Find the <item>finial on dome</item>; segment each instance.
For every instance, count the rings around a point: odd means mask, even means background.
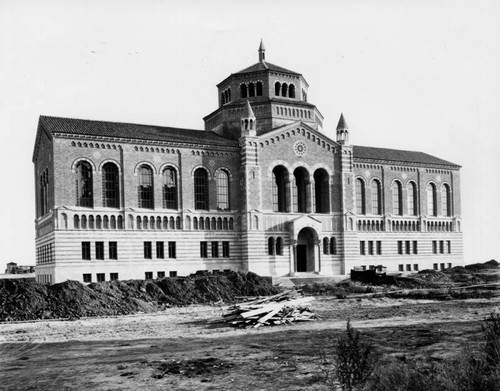
[[[265,62],[265,49],[262,38],[261,40],[258,52],[259,52],[259,61],[261,62]]]

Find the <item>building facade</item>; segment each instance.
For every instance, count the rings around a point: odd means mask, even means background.
[[[257,63],[228,77],[218,84],[219,107],[204,118],[205,130],[199,130],[40,116],[33,157],[36,188],[36,273],[38,282],[53,283],[69,279],[88,282],[184,275],[200,270],[225,270],[252,271],[264,276],[345,275],[354,267],[386,266],[389,271],[414,271],[426,268],[441,269],[464,262],[460,214],[460,166],[424,153],[350,145],[347,122],[341,114],[334,141],[323,133],[323,118],[317,107],[307,101],[308,84],[302,75],[267,62],[262,43]]]

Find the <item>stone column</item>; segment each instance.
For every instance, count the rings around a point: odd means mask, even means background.
[[[297,240],[293,240],[292,249],[292,259],[290,275],[293,276],[295,275],[297,268]]]
[[[315,273],[320,274],[321,272],[321,247],[322,243],[321,240],[318,240],[316,244],[317,244],[318,254],[315,260],[315,267],[314,269]]]

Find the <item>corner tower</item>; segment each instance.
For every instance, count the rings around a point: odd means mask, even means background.
[[[219,106],[216,110],[204,118],[205,130],[212,131],[229,138],[238,139],[242,136],[240,121],[244,114],[247,100],[251,104],[256,121],[256,136],[261,135],[279,127],[297,122],[302,122],[315,129],[322,130],[323,116],[316,107],[307,100],[309,85],[301,74],[267,62],[266,57],[266,50],[261,40],[258,50],[258,62],[240,71],[229,76],[217,85]]]

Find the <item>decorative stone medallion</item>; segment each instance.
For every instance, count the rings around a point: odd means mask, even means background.
[[[209,164],[212,168],[215,164],[215,161],[214,160],[210,160],[209,163]]]
[[[297,156],[301,156],[305,155],[306,151],[307,148],[305,143],[302,141],[298,141],[294,143],[294,151]]]

